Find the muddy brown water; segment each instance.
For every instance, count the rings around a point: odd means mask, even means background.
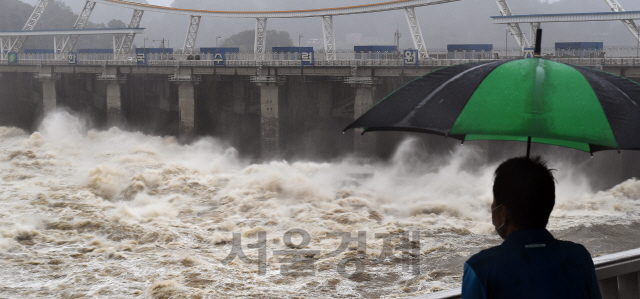
[[[14,128],[0,126],[0,298],[384,298],[407,297],[460,286],[463,262],[476,252],[501,242],[489,220],[493,164],[470,168],[464,165],[482,165],[476,152],[469,146],[461,147],[444,160],[431,163],[410,139],[402,144],[389,162],[363,163],[350,159],[329,163],[276,161],[256,164],[239,159],[235,151],[208,137],[189,145],[181,145],[174,139],[112,129],[105,131],[88,130],[81,119],[60,111],[45,118],[39,130],[30,134]],[[560,160],[550,160],[558,172],[557,202],[548,228],[559,238],[582,243],[596,256],[639,247],[640,183],[633,178],[604,191],[592,191],[588,179]],[[284,256],[275,254],[279,250],[295,250],[284,245],[284,233],[292,229],[302,229],[310,234],[309,244],[300,250],[316,250],[303,256],[315,259],[313,276],[281,274]],[[243,251],[249,259],[258,259],[259,249],[246,246],[257,242],[261,230],[265,232],[266,272],[260,276],[258,264],[236,258],[226,265],[222,263],[232,250],[232,233],[241,233]],[[341,252],[327,256],[341,246],[341,238],[328,233],[349,231],[355,239],[359,230],[366,233],[365,251],[359,250],[357,243],[351,243]],[[346,278],[337,271],[339,264],[353,258],[362,258],[363,275]],[[403,250],[420,257],[419,275],[402,266]],[[385,249],[383,240],[374,234],[397,234],[390,241],[392,256],[378,260]],[[420,234],[419,248],[397,236],[416,231]],[[356,261],[345,265],[347,275],[356,270]],[[297,245],[303,240],[295,234],[291,241]]]

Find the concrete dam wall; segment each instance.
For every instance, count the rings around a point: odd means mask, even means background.
[[[101,129],[117,126],[127,130],[140,131],[146,134],[178,137],[183,143],[205,136],[211,136],[221,139],[237,149],[242,156],[257,158],[316,159],[327,160],[354,153],[365,156],[387,157],[405,134],[377,132],[364,135],[350,131],[343,135],[343,128],[381,99],[414,77],[378,79],[376,84],[346,84],[328,77],[287,76],[286,81],[278,83],[256,83],[250,81],[250,76],[232,75],[202,75],[200,81],[171,82],[166,74],[128,74],[125,80],[100,80],[90,73],[62,73],[51,79],[37,79],[32,73],[8,72],[1,75],[0,87],[0,126],[18,126],[28,131],[34,131],[45,112],[56,108],[65,108],[85,116],[93,127]]]
[[[286,70],[261,69],[263,75],[276,75],[274,82],[255,82],[255,69],[239,69],[195,76],[189,75],[190,80],[172,80],[173,68],[154,73],[154,68],[134,68],[123,72],[121,67],[94,68],[83,71],[64,71],[72,68],[46,67],[31,69],[0,70],[0,126],[15,126],[30,131],[35,131],[44,114],[56,108],[65,108],[84,116],[92,127],[103,130],[116,125],[126,130],[161,136],[173,136],[186,143],[201,137],[212,136],[237,149],[242,157],[258,160],[277,159],[327,161],[354,154],[360,157],[385,159],[391,156],[399,143],[408,136],[419,139],[429,154],[446,154],[459,146],[459,141],[425,134],[394,132],[372,132],[361,136],[358,130],[341,133],[344,127],[390,93],[428,70],[408,75],[384,75],[385,70],[358,69],[356,74],[373,80],[349,84],[335,75],[326,74],[302,75],[302,70],[293,68]],[[614,151],[597,152],[596,159],[588,159],[590,154],[563,148],[534,144],[531,153],[542,155],[560,155],[566,160],[581,165],[584,171],[593,174],[593,185],[599,188],[607,188],[625,179],[640,176],[640,153],[626,150],[620,154]],[[492,163],[511,156],[524,155],[526,145],[515,142],[478,141],[465,143],[478,148],[478,163]],[[314,72],[323,72],[317,67]]]

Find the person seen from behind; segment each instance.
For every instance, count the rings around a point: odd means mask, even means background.
[[[491,209],[493,224],[497,232],[504,240],[502,244],[482,251],[472,257],[465,263],[462,287],[462,299],[527,298],[601,298],[592,258],[584,246],[572,242],[557,240],[545,228],[555,203],[555,180],[551,171],[540,157],[516,157],[503,162],[495,171]]]

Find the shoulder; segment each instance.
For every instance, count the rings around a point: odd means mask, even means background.
[[[588,251],[583,245],[569,241],[561,240],[556,240],[556,243],[558,247],[562,250],[583,256],[591,257],[590,253]]]
[[[593,263],[591,255],[587,249],[583,245],[569,241],[560,240],[556,240],[556,245],[559,251],[563,252],[565,256],[573,257],[571,258],[576,259],[581,259],[586,261],[590,264],[594,264]]]
[[[469,258],[466,263],[472,268],[494,262],[504,258],[506,252],[504,246],[499,245],[494,247],[483,250]]]

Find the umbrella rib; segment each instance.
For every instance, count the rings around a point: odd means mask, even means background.
[[[622,94],[626,97],[626,99],[630,102],[635,106],[638,107],[637,103],[630,98],[628,94],[623,91],[614,84],[606,80],[604,81],[608,83],[608,84],[612,86],[616,89]]]
[[[396,125],[401,126],[410,126],[409,121],[414,116],[417,111],[421,108],[429,101],[438,93],[449,84],[453,82],[461,77],[466,74],[474,70],[486,65],[488,64],[483,64],[476,66],[458,74],[439,86],[420,102],[413,110]],[[495,63],[497,62],[492,62]]]
[[[637,103],[625,92],[622,90],[617,86],[608,80],[602,80],[609,86],[614,88],[622,94],[623,94],[628,101],[634,105],[634,106],[639,107]],[[588,70],[590,69],[588,68],[575,66],[571,65],[573,67],[577,69]],[[611,74],[613,76],[625,79],[637,84],[637,83],[627,78],[622,77]],[[609,74],[607,72],[599,71],[601,70],[596,70],[596,71],[605,73]]]

